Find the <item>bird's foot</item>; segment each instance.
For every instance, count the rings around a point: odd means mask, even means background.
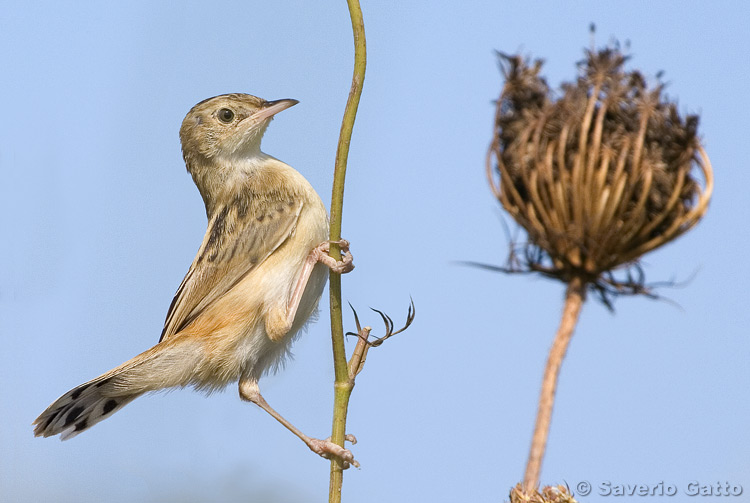
[[[353,261],[353,257],[349,249],[349,241],[342,239],[338,241],[326,241],[318,245],[313,251],[318,262],[323,263],[333,271],[342,274],[347,273],[354,269]],[[342,260],[338,261],[329,256],[331,242],[332,243],[338,244],[342,254]]]
[[[352,466],[359,468],[360,464],[355,460],[351,451],[332,442],[331,443],[330,437],[324,440],[309,438],[306,443],[311,450],[326,459],[337,458],[343,462],[344,470]],[[344,439],[355,445],[357,441],[355,435],[347,434]]]

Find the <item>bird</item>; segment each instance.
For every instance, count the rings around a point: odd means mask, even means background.
[[[326,458],[338,457],[348,464],[358,465],[350,451],[327,440],[308,437],[267,404],[257,384],[262,375],[277,369],[290,352],[291,345],[317,308],[330,269],[341,274],[354,269],[347,241],[337,241],[343,253],[340,262],[329,256],[328,214],[320,197],[306,179],[292,167],[261,151],[261,140],[274,115],[299,103],[292,99],[268,101],[249,94],[235,93],[216,96],[197,103],[186,115],[179,129],[183,158],[205,204],[208,225],[203,241],[169,308],[158,344],[111,370],[68,391],[55,401],[33,422],[35,436],[72,438],[107,418],[144,393],[171,388],[189,387],[208,392],[221,389],[233,382],[238,382],[240,398],[260,406],[306,443],[315,452]]]

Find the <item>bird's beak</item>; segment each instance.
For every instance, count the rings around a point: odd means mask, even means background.
[[[255,121],[262,121],[274,116],[276,114],[299,103],[299,101],[294,99],[279,99],[281,100],[269,101],[264,102],[259,111],[255,113],[252,117]]]

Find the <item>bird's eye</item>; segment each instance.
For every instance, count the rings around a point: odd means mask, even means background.
[[[226,124],[231,123],[235,116],[234,112],[231,110],[227,108],[223,108],[218,111],[218,117],[221,122],[228,123]]]

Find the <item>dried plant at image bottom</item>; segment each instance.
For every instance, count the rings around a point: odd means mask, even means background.
[[[527,491],[519,484],[510,491],[510,503],[577,503],[567,487],[563,486],[548,486],[539,491],[535,489]]]
[[[536,488],[547,438],[558,373],[587,291],[593,289],[610,308],[613,295],[650,293],[638,263],[640,256],[670,241],[692,228],[706,212],[713,187],[712,167],[697,135],[698,116],[681,117],[675,103],[666,100],[661,82],[649,87],[641,72],[624,70],[627,59],[618,48],[586,51],[575,82],[564,83],[556,97],[540,74],[542,61],[530,61],[516,55],[499,54],[505,81],[497,106],[493,138],[487,157],[487,173],[494,195],[528,235],[528,241],[519,248],[513,245],[506,272],[537,272],[568,284],[561,323],[547,362],[532,445],[524,481],[526,490]]]

